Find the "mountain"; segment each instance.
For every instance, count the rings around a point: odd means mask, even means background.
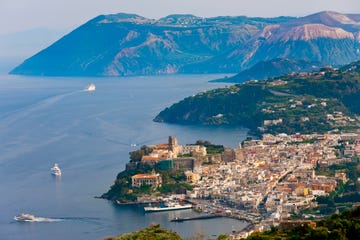
[[[45,49],[26,60],[10,72],[14,74],[60,76],[119,76],[182,73],[220,73],[239,72],[252,66],[261,61],[266,61],[278,58],[297,59],[319,62],[329,65],[336,66],[346,64],[360,59],[360,14],[342,14],[334,12],[322,12],[299,18],[286,17],[270,18],[226,17],[203,18],[190,15],[171,15],[157,20],[149,19],[133,14],[124,14],[102,15],[91,20],[73,31]]]
[[[276,58],[305,59],[309,61],[321,62],[333,66],[337,66],[349,63],[360,59],[360,14],[342,14],[334,12],[321,12],[315,14],[275,24],[267,25],[259,32],[244,44],[240,45],[229,51],[205,61],[186,66],[184,72],[190,69],[196,69],[200,72],[213,73],[226,71],[231,72],[237,72],[250,67],[261,61],[268,61]]]
[[[341,130],[356,129],[360,127],[360,122],[353,114],[360,114],[360,61],[359,61],[338,69],[329,67],[323,68],[316,72],[304,73],[294,73],[262,81],[254,80],[228,87],[202,92],[182,100],[163,110],[155,117],[154,121],[182,124],[226,125],[247,127],[255,134],[262,132],[273,133],[300,133],[326,132],[335,129]]]
[[[234,76],[216,80],[210,82],[220,82],[239,83],[244,82],[248,80],[261,80],[269,78],[276,77],[286,74],[294,72],[310,72],[318,70],[325,65],[318,62],[313,62],[306,60],[298,59],[300,60],[292,59],[281,58],[278,58],[267,61],[261,61],[256,64],[248,69],[245,70]]]
[[[287,21],[292,18],[283,17],[268,19],[264,18],[228,17],[202,18],[191,15],[171,15],[157,20],[149,19],[133,14],[115,14],[98,16],[76,29],[53,44],[25,61],[10,72],[14,74],[60,76],[117,76],[163,74],[176,73],[184,66],[198,62],[205,61],[246,42],[253,36],[258,33],[267,25]]]

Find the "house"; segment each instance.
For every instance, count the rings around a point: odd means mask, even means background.
[[[155,173],[155,171],[154,171],[150,174],[137,174],[133,176],[132,177],[132,187],[140,187],[145,184],[147,185],[151,185],[154,189],[155,188],[162,185],[162,179],[159,173]]]

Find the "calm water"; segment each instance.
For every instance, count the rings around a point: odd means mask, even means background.
[[[183,126],[156,123],[151,121],[159,111],[175,102],[194,93],[224,85],[206,82],[219,76],[209,75],[121,78],[40,78],[12,76],[0,76],[0,239],[31,239],[35,240],[50,239],[101,239],[106,236],[119,234],[145,227],[152,223],[160,223],[163,227],[177,231],[185,238],[202,235],[206,238],[236,229],[242,229],[246,223],[230,219],[216,219],[178,223],[172,223],[168,221],[176,216],[195,214],[189,210],[172,212],[145,214],[140,207],[119,207],[108,201],[94,198],[107,191],[118,173],[123,170],[128,158],[128,152],[134,150],[130,144],[140,145],[165,142],[170,134],[176,136],[181,144],[192,143],[199,139],[207,140],[233,148],[246,137],[246,130],[239,128],[218,128]],[[55,222],[21,223],[14,221],[13,217],[23,212],[28,212],[37,216],[54,218],[60,220]],[[56,161],[64,172],[60,180],[51,176],[49,170]],[[96,92],[84,92],[84,87],[91,82],[95,83],[97,87]]]

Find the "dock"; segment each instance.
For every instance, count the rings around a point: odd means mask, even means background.
[[[212,214],[210,215],[206,215],[191,217],[180,218],[178,217],[171,220],[169,221],[174,222],[179,222],[195,220],[200,220],[216,218],[223,217],[222,215],[216,214]]]
[[[171,220],[169,221],[174,222],[179,222],[195,220],[202,220],[216,218],[225,217],[234,219],[242,221],[246,221],[250,223],[250,225],[260,222],[257,220],[245,216],[241,214],[234,215],[236,214],[230,214],[218,213],[216,214],[203,215],[199,216],[191,217],[180,218],[178,217]]]

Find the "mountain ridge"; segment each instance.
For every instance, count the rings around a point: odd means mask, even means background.
[[[122,76],[185,73],[220,73],[239,72],[260,62],[277,58],[302,59],[323,62],[330,65],[340,65],[360,59],[360,15],[355,14],[350,15],[333,12],[322,12],[300,18],[288,17],[266,18],[251,18],[243,16],[203,18],[188,14],[174,14],[158,19],[150,19],[134,14],[123,13],[98,16],[90,20],[54,43],[26,60],[9,73],[13,74],[59,76]]]
[[[267,61],[260,61],[250,68],[246,69],[235,75],[231,77],[227,77],[222,79],[213,80],[210,82],[220,82],[239,83],[250,80],[263,80],[269,78],[277,77],[283,75],[291,73],[310,72],[318,70],[325,65],[319,62],[313,62],[300,59],[277,58]]]

